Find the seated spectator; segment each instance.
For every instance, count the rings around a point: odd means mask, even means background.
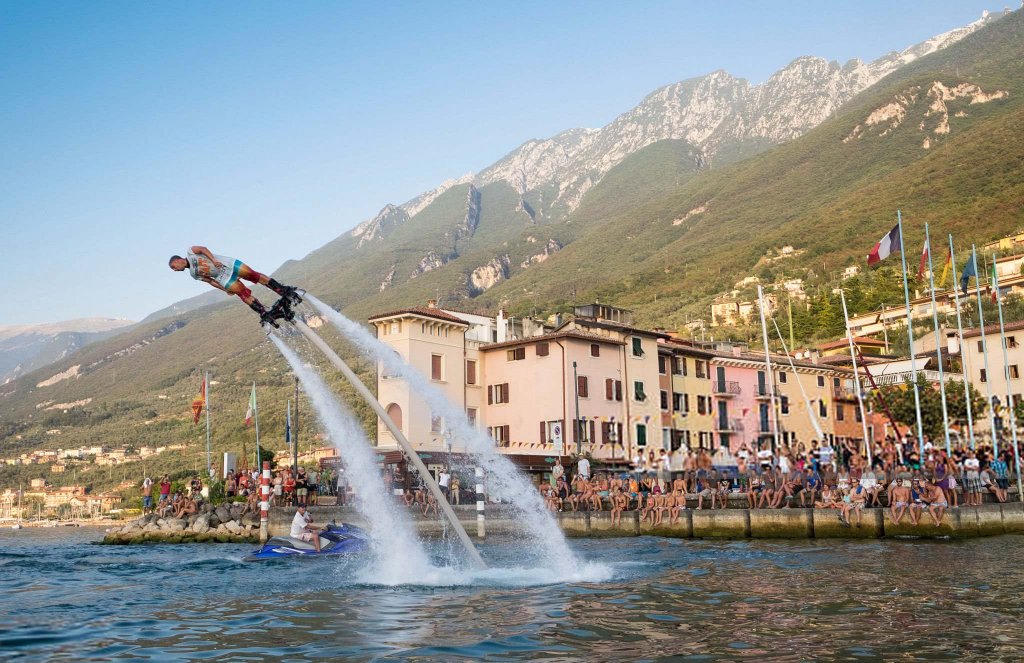
[[[921,490],[924,496],[924,499],[927,504],[927,509],[936,527],[940,526],[944,514],[948,506],[943,490],[937,485],[924,481],[921,485]]]
[[[909,486],[905,485],[904,479],[897,477],[894,481],[889,493],[889,502],[890,513],[894,524],[898,525],[903,516],[908,512],[911,499],[911,490]]]
[[[628,508],[628,497],[617,487],[612,490],[611,501],[611,523],[613,527],[621,524],[621,513]]]

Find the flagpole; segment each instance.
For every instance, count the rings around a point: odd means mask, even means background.
[[[904,240],[902,224],[901,211],[898,209],[898,229],[900,237],[900,246],[901,260],[907,318],[913,386],[915,404],[916,426],[919,448],[919,462],[923,462],[924,451],[923,446],[923,431],[921,417],[920,397],[918,385],[913,332],[912,311],[910,303]]]
[[[770,413],[769,414],[769,422],[774,421],[773,432],[774,445],[773,449],[777,453],[780,448],[779,441],[779,426],[778,417],[775,411],[775,403],[774,378],[771,365],[763,297],[762,287],[758,284],[758,293],[760,314],[766,362],[766,373],[768,380]]]
[[[262,467],[263,467],[261,458],[260,437],[258,414],[258,404],[256,394],[256,384],[254,380],[253,385],[253,404],[256,440],[257,464],[257,468],[262,471]]]
[[[993,273],[995,277],[995,294],[999,319],[1001,344],[1004,363],[1004,373],[1007,389],[1007,403],[1010,419],[1011,437],[1013,446],[1019,497],[1020,501],[1024,503],[1024,489],[1022,485],[1020,468],[1019,451],[1016,426],[1015,407],[1011,388],[1007,346],[1004,325],[1000,291],[998,285],[998,278],[995,268],[995,257],[993,253]]]
[[[936,354],[938,363],[941,401],[945,442],[947,454],[951,454],[951,447],[946,393],[945,389],[944,374],[941,346],[945,341],[944,337],[940,338],[940,332],[938,320],[934,278],[933,261],[930,243],[929,223],[925,223],[926,243],[928,255],[929,281],[931,292],[933,325],[934,325],[936,345]]]
[[[210,473],[211,461],[211,446],[210,442],[211,436],[211,421],[210,388],[208,370],[206,370],[204,374],[205,389],[206,395],[206,452],[207,472]]]
[[[852,333],[849,326],[847,306],[845,300],[845,292],[840,288],[841,298],[844,316],[844,321],[850,350],[859,410],[860,411],[864,443],[869,468],[872,462],[871,444],[868,438],[868,433],[865,409],[863,399],[863,394],[860,381]],[[866,366],[864,370],[868,370]]]
[[[991,373],[989,368],[986,337],[982,301],[980,280],[977,270],[976,246],[972,244],[972,257],[975,273],[977,301],[979,317],[979,326],[983,357],[984,369],[986,377],[986,389],[988,401],[988,409],[990,424],[990,433],[992,437],[994,455],[998,453],[998,439],[996,434],[995,419],[991,381]]]
[[[962,365],[961,370],[963,377],[963,384],[965,395],[969,440],[970,448],[975,450],[976,446],[973,424],[972,403],[968,368],[966,364],[966,355],[960,306],[957,273],[952,236],[950,233],[948,237],[949,242],[950,262],[953,274],[953,287],[957,321],[959,345]]]
[[[819,440],[824,439],[825,435],[803,387],[797,370],[792,358],[792,355],[786,347],[786,346],[776,321],[772,318],[773,324],[783,347],[783,351],[787,358],[797,384],[800,391],[804,406],[807,412],[812,426],[815,430]]]

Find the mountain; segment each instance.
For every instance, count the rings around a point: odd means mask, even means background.
[[[133,324],[131,321],[105,318],[86,318],[62,322],[32,325],[0,326],[0,384],[6,384],[19,376],[57,361],[94,342],[105,339]]]
[[[409,203],[388,207],[354,232],[346,233],[303,259],[286,263],[276,274],[284,281],[297,283],[356,318],[436,297],[466,310],[492,311],[501,303],[516,313],[548,312],[596,297],[635,309],[640,324],[677,328],[690,316],[705,315],[711,299],[747,274],[818,273],[821,288],[830,287],[823,274],[860,261],[902,208],[907,226],[907,246],[921,246],[923,221],[934,223],[933,235],[952,231],[960,241],[984,241],[1016,229],[1024,219],[1024,40],[1024,13],[1014,12],[947,38],[955,42],[925,55],[893,55],[889,64],[916,57],[842,103],[814,128],[775,122],[774,129],[802,134],[773,147],[783,134],[726,132],[727,126],[753,126],[732,116],[695,143],[695,136],[635,133],[634,149],[606,167],[575,203],[556,181],[544,181],[538,166],[524,169],[528,191],[502,177],[479,175],[452,180]],[[280,438],[285,400],[293,387],[287,370],[245,307],[221,297],[222,303],[146,320],[122,335],[103,341],[0,387],[0,455],[55,444],[48,431],[60,430],[62,446],[94,439],[156,446],[172,442],[198,443],[202,438],[188,412],[204,368],[213,374],[214,449],[252,447],[251,432],[241,426],[252,380],[259,382],[263,434]],[[774,117],[769,109],[807,101],[768,101],[763,86],[734,86],[763,118]],[[787,244],[799,249],[790,262],[765,263],[766,253]],[[610,145],[630,130],[616,119],[606,135]],[[592,131],[580,129],[573,142],[595,141]],[[371,376],[375,366],[361,361],[358,368]]]

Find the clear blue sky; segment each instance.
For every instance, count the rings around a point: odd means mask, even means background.
[[[387,202],[400,203],[450,177],[481,169],[526,140],[578,126],[600,127],[662,85],[722,68],[758,83],[799,55],[868,60],[977,19],[989,3],[972,0],[821,2],[365,2],[21,2],[0,0],[0,220],[6,305],[0,308],[0,325],[99,316],[138,318],[207,287],[166,268],[167,257],[197,242],[271,272],[287,259],[300,257],[371,216]]]

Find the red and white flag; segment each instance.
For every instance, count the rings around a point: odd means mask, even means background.
[[[917,278],[920,280],[924,278],[925,271],[929,258],[929,248],[927,240],[926,240],[924,245],[919,264],[919,268],[917,274]]]
[[[890,254],[901,250],[899,226],[898,224],[884,236],[878,242],[867,257],[867,262],[869,266],[874,265],[887,258]]]

